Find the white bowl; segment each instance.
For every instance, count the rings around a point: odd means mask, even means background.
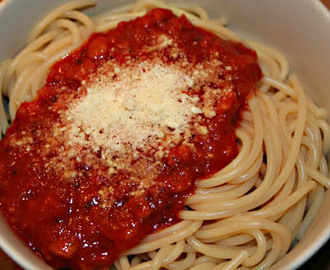
[[[319,105],[326,108],[330,115],[330,81],[329,77],[330,63],[330,12],[317,0],[266,1],[262,0],[206,0],[202,1],[192,0],[207,9],[213,17],[223,16],[228,19],[230,28],[244,36],[264,42],[284,52],[288,59],[291,67],[303,83],[305,89]],[[15,54],[21,47],[29,31],[38,20],[53,8],[67,1],[64,0],[31,0],[27,1],[17,0],[5,0],[0,3],[0,34],[1,38],[0,61]],[[297,246],[275,265],[275,269],[294,269],[300,266],[314,254],[329,239],[330,235],[330,192],[327,191],[323,206],[313,224],[304,237]],[[27,247],[16,236],[7,225],[2,216],[0,216],[0,247],[24,269],[52,269],[42,261]],[[107,7],[112,7],[129,1],[98,0],[98,6],[89,12],[95,13]]]

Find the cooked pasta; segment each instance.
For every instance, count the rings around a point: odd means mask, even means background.
[[[116,269],[228,269],[267,269],[284,256],[296,242],[302,238],[312,223],[322,204],[326,189],[330,187],[329,170],[327,158],[330,148],[330,131],[326,111],[316,105],[305,93],[297,77],[292,73],[283,54],[275,49],[253,41],[243,39],[225,27],[225,20],[209,18],[207,12],[200,7],[190,4],[170,4],[158,1],[143,0],[89,17],[79,10],[95,4],[93,0],[79,0],[68,2],[54,10],[35,26],[29,36],[24,48],[14,58],[3,61],[0,67],[0,92],[9,100],[9,116],[3,104],[0,104],[1,131],[4,135],[21,102],[32,100],[40,88],[44,85],[49,68],[57,61],[82,44],[94,32],[102,32],[115,27],[119,22],[129,20],[142,15],[151,8],[160,7],[172,10],[177,15],[184,15],[195,25],[217,34],[223,38],[242,42],[257,51],[259,62],[263,75],[235,132],[239,149],[238,155],[225,168],[208,178],[197,181],[195,193],[185,200],[185,209],[180,213],[181,221],[146,237],[140,244],[125,252],[114,264]]]

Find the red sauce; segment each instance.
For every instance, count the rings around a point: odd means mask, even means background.
[[[240,44],[224,40],[205,30],[195,27],[183,16],[178,18],[168,10],[156,9],[133,21],[120,23],[118,27],[106,33],[93,34],[87,43],[53,66],[44,87],[39,91],[36,99],[21,105],[14,120],[5,137],[0,143],[0,201],[3,214],[12,227],[27,244],[52,267],[76,267],[92,269],[111,265],[122,252],[138,244],[146,235],[178,221],[178,214],[184,205],[184,199],[193,193],[196,179],[208,177],[228,164],[238,154],[234,130],[240,109],[245,108],[248,95],[262,75],[257,63],[256,53]],[[215,103],[216,116],[212,118],[203,118],[203,124],[207,126],[209,131],[207,135],[193,135],[189,142],[195,145],[194,151],[181,143],[171,149],[169,155],[162,159],[162,165],[154,186],[141,196],[129,197],[127,192],[130,187],[124,186],[125,171],[121,172],[112,184],[115,190],[115,207],[103,208],[98,206],[100,185],[106,183],[107,179],[102,179],[90,168],[77,166],[77,171],[84,172],[73,181],[60,181],[55,174],[45,171],[45,160],[37,150],[45,147],[45,136],[52,137],[48,132],[59,119],[59,110],[66,108],[67,104],[85,79],[96,71],[99,66],[111,59],[119,63],[125,63],[125,56],[140,57],[153,57],[141,49],[145,46],[152,46],[155,38],[164,33],[177,42],[179,47],[192,65],[209,60],[216,53],[217,57],[228,69],[214,70],[215,78],[213,82],[206,82],[205,86],[213,88],[225,88],[228,83],[233,86],[233,91],[223,95]],[[171,58],[165,51],[162,56],[163,63],[175,63],[176,59]],[[28,140],[32,148],[20,147],[18,141]],[[203,87],[198,92],[202,98]],[[64,87],[71,90],[63,91]]]

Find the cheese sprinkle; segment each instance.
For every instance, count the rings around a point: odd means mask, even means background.
[[[176,133],[183,133],[194,115],[200,111],[196,108],[199,97],[190,97],[182,91],[193,85],[193,80],[181,71],[172,66],[167,66],[159,64],[142,63],[137,67],[127,67],[118,72],[115,80],[109,80],[108,76],[102,76],[87,88],[88,94],[67,112],[70,121],[69,130],[72,144],[82,144],[87,143],[82,132],[76,134],[77,126],[90,136],[89,145],[92,141],[95,146],[118,152],[128,143],[135,149],[142,149],[147,145],[162,138],[169,128],[174,129]]]

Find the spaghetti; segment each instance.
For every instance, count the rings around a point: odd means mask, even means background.
[[[289,75],[289,67],[283,55],[274,49],[252,41],[246,41],[248,45],[257,51],[261,68],[264,76],[258,86],[258,90],[249,101],[249,109],[243,113],[243,118],[236,130],[237,144],[239,148],[239,153],[230,164],[207,179],[197,180],[195,193],[185,200],[186,208],[179,214],[182,221],[148,236],[135,247],[125,252],[114,264],[117,269],[188,269],[204,269],[208,267],[216,269],[233,269],[241,267],[265,269],[269,267],[285,255],[294,241],[299,241],[309,227],[322,203],[325,190],[330,185],[329,172],[326,156],[330,147],[330,129],[325,110],[316,106],[305,94],[297,78],[293,75]],[[0,88],[3,95],[9,97],[9,109],[10,119],[14,119],[17,110],[21,103],[35,97],[38,90],[44,85],[49,68],[56,61],[78,47],[95,31],[104,31],[115,27],[119,22],[144,15],[147,10],[156,7],[168,8],[178,15],[184,14],[194,24],[217,34],[226,39],[243,42],[240,38],[222,25],[222,21],[209,19],[206,12],[202,8],[191,5],[176,6],[156,1],[140,1],[90,18],[77,10],[94,4],[93,0],[71,1],[56,9],[42,20],[32,31],[28,39],[26,47],[14,58],[2,62],[0,69]],[[9,125],[4,107],[0,106],[1,131],[4,133]]]

